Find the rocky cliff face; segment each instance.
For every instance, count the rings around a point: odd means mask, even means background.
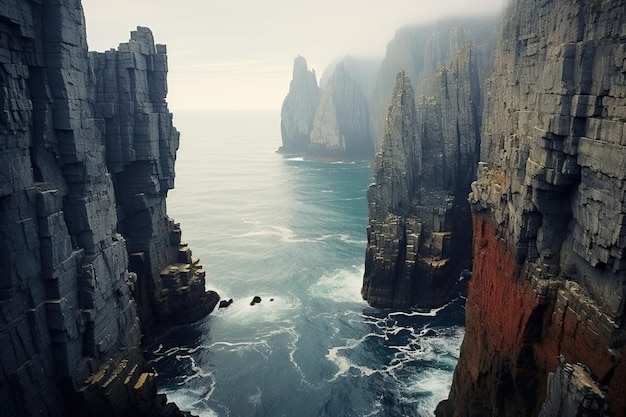
[[[474,47],[474,58],[480,79],[484,80],[488,73],[494,47],[493,42],[496,22],[496,18],[482,18],[478,19],[450,19],[426,25],[405,27],[397,30],[393,39],[388,43],[385,57],[381,64],[370,103],[370,119],[374,138],[377,143],[377,149],[380,149],[380,141],[384,134],[385,116],[392,93],[397,72],[403,69],[411,80],[416,99],[420,100],[422,95],[429,94],[429,83],[431,76],[439,66],[448,62],[470,42]]]
[[[130,42],[103,53],[91,52],[90,59],[96,85],[94,98],[95,114],[103,132],[107,167],[112,176],[117,201],[118,229],[125,239],[130,259],[130,269],[138,278],[133,294],[138,305],[145,336],[151,336],[156,327],[163,327],[196,321],[213,310],[218,299],[215,293],[205,291],[205,274],[198,259],[192,258],[190,249],[181,240],[180,226],[167,216],[166,203],[167,191],[174,186],[174,163],[180,135],[174,127],[165,99],[167,92],[167,59],[165,45],[155,45],[152,34],[148,28],[139,27],[131,33]]]
[[[278,152],[303,154],[307,151],[310,137],[316,112],[321,96],[321,91],[317,84],[316,76],[314,71],[309,71],[307,65],[306,61],[303,57],[299,56],[294,60],[293,73],[288,95],[284,99],[281,110],[281,129],[282,145]]]
[[[429,308],[443,305],[457,294],[463,279],[458,280],[471,265],[471,234],[468,225],[471,221],[469,207],[466,198],[478,159],[481,100],[480,82],[471,44],[466,44],[447,65],[439,67],[430,80],[430,90],[433,95],[421,97],[417,111],[413,91],[406,75],[398,78],[382,142],[382,151],[377,156],[375,171],[375,182],[370,188],[368,195],[369,208],[368,239],[362,295],[372,305],[380,307],[403,308],[414,306]],[[397,96],[402,91],[402,100]]]
[[[79,0],[53,2],[1,0],[0,5],[0,174],[0,362],[0,411],[2,415],[174,415],[178,410],[157,396],[152,374],[146,371],[141,351],[141,331],[137,304],[130,288],[150,288],[143,271],[130,272],[129,261],[141,250],[152,271],[157,263],[165,268],[178,250],[179,232],[166,217],[164,197],[173,180],[173,162],[178,140],[164,101],[165,83],[164,48],[155,49],[148,31],[140,28],[128,45],[106,55],[115,63],[105,64],[105,56],[88,57],[82,10]],[[169,295],[185,293],[182,282],[176,282]],[[132,230],[134,219],[150,231]],[[104,78],[116,76],[117,91]],[[162,293],[153,291],[147,298],[158,300]],[[155,261],[159,249],[164,249],[162,260]],[[142,216],[143,210],[159,213],[152,216]],[[142,298],[139,310],[146,309]],[[195,289],[204,295],[204,287]]]
[[[626,118],[625,71],[626,5],[619,1],[546,2],[531,0],[512,1],[505,15],[486,107],[478,180],[472,186],[474,262],[466,309],[466,332],[449,400],[439,406],[438,415],[471,416],[626,415],[626,340],[624,311],[626,284],[624,213],[626,174],[626,142],[623,129]]]
[[[368,104],[359,84],[340,63],[326,83],[316,112],[308,147],[307,155],[315,157],[348,158],[371,158],[374,153],[374,147],[369,125]]]

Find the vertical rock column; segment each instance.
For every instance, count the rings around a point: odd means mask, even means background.
[[[290,83],[289,92],[283,102],[281,109],[281,129],[282,145],[278,152],[289,153],[297,153],[302,154],[306,152],[308,148],[310,135],[313,128],[313,124],[317,108],[320,101],[321,91],[318,86],[316,76],[314,71],[309,71],[307,65],[305,58],[299,56],[294,60],[292,81]]]
[[[377,157],[374,185],[370,187],[368,195],[370,206],[365,276],[362,294],[369,303],[378,307],[405,308],[416,306],[422,308],[438,307],[448,302],[462,290],[471,265],[471,216],[466,197],[475,174],[475,165],[478,160],[481,95],[478,73],[473,55],[474,48],[468,42],[449,63],[439,67],[430,82],[431,95],[422,97],[416,112],[415,105],[407,100],[402,102],[400,111],[397,84],[387,120],[388,125],[382,143],[382,151]]]
[[[412,289],[415,261],[414,257],[421,227],[416,219],[408,218],[419,189],[421,162],[421,148],[417,134],[417,120],[413,89],[408,78],[403,72],[398,72],[393,98],[389,107],[385,132],[382,142],[382,150],[376,155],[375,170],[375,182],[368,190],[369,219],[367,232],[368,237],[362,295],[372,305],[378,307],[409,307]],[[407,254],[407,247],[413,248],[412,254]]]
[[[0,415],[23,416],[139,416],[180,415],[174,405],[165,406],[164,396],[157,398],[153,375],[146,371],[140,343],[141,334],[136,305],[130,292],[136,276],[128,270],[129,259],[126,241],[122,235],[114,179],[105,157],[104,124],[95,115],[93,70],[89,66],[83,14],[79,0],[49,1],[0,0],[0,243]],[[163,170],[172,173],[173,155],[160,154]],[[154,84],[165,85],[163,71]],[[189,252],[183,249],[181,258],[188,262]],[[167,130],[166,120],[157,125]],[[176,242],[175,255],[181,253]]]
[[[81,4],[75,0],[48,3],[7,1],[1,2],[2,22],[1,70],[3,106],[0,148],[2,156],[0,206],[0,238],[3,243],[0,279],[3,325],[0,331],[2,366],[0,377],[2,415],[117,415],[141,409],[149,410],[155,394],[149,375],[143,371],[138,317],[128,284],[131,279],[124,240],[117,232],[117,218],[113,183],[106,167],[100,134],[95,124],[89,99],[88,62]]]
[[[131,269],[138,277],[134,293],[139,305],[144,332],[149,336],[154,333],[155,327],[196,321],[213,310],[218,300],[217,294],[205,291],[205,273],[199,261],[191,256],[191,251],[181,240],[181,229],[166,213],[166,193],[174,186],[174,161],[179,142],[179,134],[172,124],[172,117],[165,100],[167,89],[166,79],[167,61],[165,45],[155,45],[151,31],[147,28],[139,27],[131,35],[130,41],[119,46],[118,50],[90,54],[91,63],[95,76],[95,96],[96,114],[104,133],[108,169],[113,173],[120,220],[120,230],[127,242]]]

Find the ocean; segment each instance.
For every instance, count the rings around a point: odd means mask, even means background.
[[[181,408],[203,417],[208,416],[431,416],[437,403],[447,397],[464,332],[463,300],[459,299],[442,308],[429,312],[380,310],[369,307],[360,296],[366,240],[367,205],[366,190],[373,177],[369,162],[317,162],[275,153],[280,144],[280,119],[278,111],[176,112],[174,122],[182,135],[177,159],[175,188],[168,195],[168,214],[181,224],[184,239],[207,270],[207,286],[234,303],[194,324],[172,329],[147,350],[149,365],[156,372],[158,389]],[[261,296],[261,303],[250,305],[253,296]]]

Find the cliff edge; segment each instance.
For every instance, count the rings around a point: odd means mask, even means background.
[[[504,16],[494,70],[488,84],[478,177],[469,196],[473,212],[473,276],[469,285],[466,313],[466,332],[449,399],[438,406],[437,416],[551,416],[555,415],[626,416],[626,340],[624,307],[626,299],[625,225],[626,185],[626,5],[619,1],[550,2],[531,0],[519,0],[511,2]]]
[[[165,103],[165,48],[154,45],[150,31],[140,27],[118,51],[88,56],[82,7],[79,0],[41,1],[0,0],[0,243],[0,414],[10,416],[136,416],[184,415],[163,396],[157,396],[153,374],[146,369],[141,349],[142,328],[147,331],[150,322],[140,322],[148,309],[163,319],[175,311],[181,297],[214,304],[217,295],[204,292],[204,273],[185,246],[180,243],[180,229],[166,216],[165,197],[174,180],[173,165],[179,138]],[[135,258],[140,258],[142,268],[136,268]]]

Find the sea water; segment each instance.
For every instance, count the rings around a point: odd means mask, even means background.
[[[174,329],[161,336],[147,352],[160,390],[183,409],[201,416],[432,416],[436,404],[447,396],[463,333],[462,299],[430,312],[380,310],[369,307],[360,296],[366,240],[367,203],[366,190],[373,177],[370,162],[317,162],[275,153],[280,144],[279,112],[232,112],[176,113],[174,121],[182,136],[176,164],[176,187],[168,196],[168,214],[181,224],[184,238],[207,271],[207,286],[234,303],[227,308],[217,310],[198,323]],[[249,305],[254,295],[262,298],[259,304]]]

